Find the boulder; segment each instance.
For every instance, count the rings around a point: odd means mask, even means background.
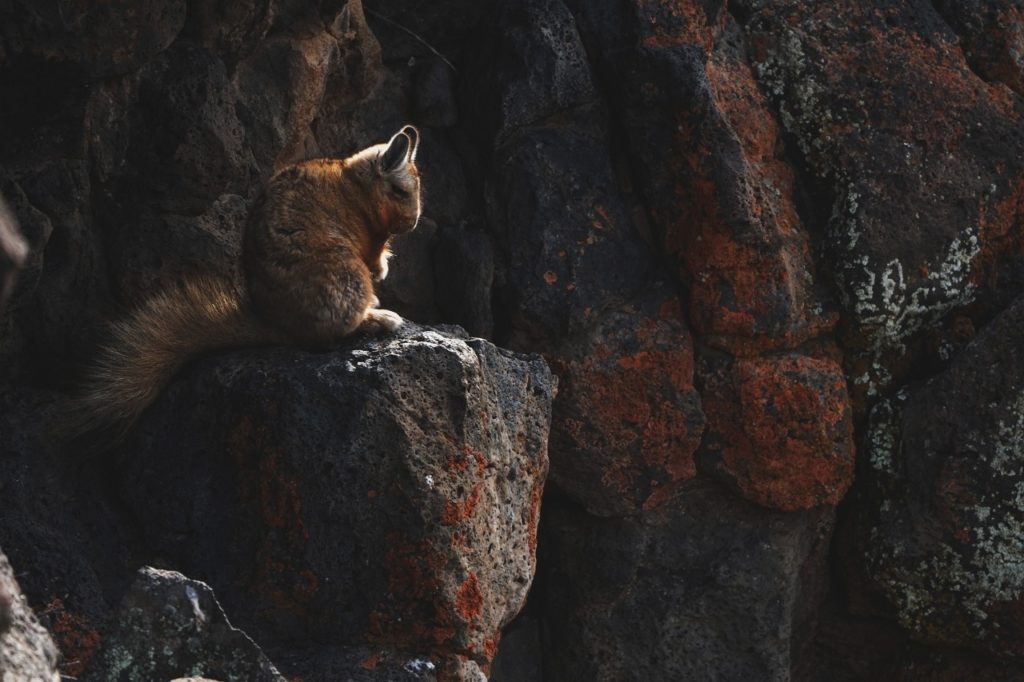
[[[547,465],[547,438],[555,383],[541,358],[501,351],[485,341],[408,325],[396,336],[354,338],[327,355],[284,348],[225,355],[198,362],[167,390],[125,445],[119,489],[153,549],[215,588],[234,619],[260,639],[297,642],[307,638],[352,643],[371,641],[389,650],[417,652],[437,662],[465,657],[485,667],[493,655],[501,629],[519,611],[534,576],[538,513]]]
[[[708,421],[707,436],[698,459],[700,469],[732,484],[743,497],[757,504],[788,511],[838,504],[853,482],[855,454],[852,417],[844,374],[836,360],[823,352],[813,356],[797,353],[785,353],[746,358],[727,358],[707,352],[698,364],[703,398]]]
[[[202,676],[226,682],[286,682],[284,678],[248,636],[230,624],[209,586],[201,582],[189,579],[179,573],[145,567],[140,569],[114,620],[115,625],[106,633],[92,663],[82,678],[83,682],[133,682],[137,680],[171,680],[185,676]]]
[[[44,0],[28,5],[18,2],[9,2],[0,7],[0,55],[17,56],[52,62],[66,62],[90,77],[96,79],[136,69],[168,47],[184,26],[187,8],[187,0],[146,0],[139,2],[84,3],[70,6],[57,0]]]
[[[809,632],[809,617],[820,598],[832,513],[827,507],[808,512],[786,513],[765,511],[749,504],[700,477],[677,487],[669,499],[652,511],[630,518],[596,519],[569,505],[546,502],[538,582],[544,618],[544,672],[553,679],[606,681],[671,679],[676,680],[790,680],[793,653]]]
[[[1020,282],[1019,265],[1024,249],[1021,227],[1024,139],[1019,124],[1024,102],[1003,84],[986,82],[971,71],[958,38],[935,8],[941,4],[919,0],[897,3],[863,3],[850,0],[826,5],[798,0],[770,3],[748,0],[736,3],[745,23],[756,80],[779,109],[782,124],[794,141],[823,203],[817,213],[827,222],[823,242],[846,320],[844,336],[855,399],[862,407],[867,399],[899,383],[920,364],[912,356],[920,331],[932,328],[947,315],[978,300],[989,314],[1007,304]],[[942,111],[943,125],[933,125],[937,111]]]
[[[696,475],[694,457],[706,424],[700,396],[694,386],[694,352],[679,298],[665,289],[654,290],[605,315],[586,336],[548,355],[560,379],[560,393],[555,402],[551,450],[551,481],[585,506],[591,513],[603,516],[630,515],[659,504],[675,485]]]
[[[51,638],[29,607],[20,589],[13,570],[5,555],[0,551],[0,675],[6,680],[24,680],[28,682],[58,682],[62,678],[58,672],[58,653]]]
[[[611,91],[609,102],[625,134],[624,143],[637,188],[642,194],[653,225],[651,232],[689,291],[687,309],[694,330],[709,345],[731,353],[748,355],[775,349],[795,347],[830,330],[837,320],[821,290],[812,258],[809,235],[797,211],[795,177],[779,125],[748,64],[743,34],[722,3],[635,1],[612,9],[604,3],[572,2],[591,54]]]
[[[864,492],[857,501],[856,553],[863,557],[862,566],[869,587],[886,598],[902,625],[917,639],[934,645],[963,647],[1003,655],[1024,656],[1024,528],[1021,517],[1024,485],[1024,297],[987,325],[945,371],[880,403],[872,412],[864,442]]]

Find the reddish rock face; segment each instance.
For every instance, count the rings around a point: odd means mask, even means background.
[[[970,70],[956,35],[929,2],[917,1],[896,3],[838,2],[825,6],[800,1],[773,3],[741,2],[757,81],[779,107],[781,119],[828,200],[820,209],[828,224],[824,242],[844,310],[844,339],[855,398],[861,404],[915,369],[909,357],[922,330],[977,299],[998,309],[1008,302],[1000,295],[1021,256],[1019,187],[1023,178],[1018,164],[1024,150],[1020,126],[1024,105],[1006,86],[984,82]]]
[[[939,650],[973,647],[973,656],[1024,656],[1020,531],[1019,327],[998,318],[1024,289],[1024,5],[1021,0],[380,0],[330,0],[0,2],[0,188],[30,248],[0,322],[0,374],[16,396],[61,383],[90,355],[101,325],[168,283],[195,272],[232,273],[250,197],[274,167],[300,156],[344,155],[412,121],[422,131],[423,224],[397,252],[381,299],[420,323],[453,322],[514,350],[543,354],[562,379],[553,407],[548,527],[537,528],[543,498],[542,425],[509,431],[507,415],[539,400],[536,386],[471,340],[472,351],[421,356],[415,379],[399,364],[422,342],[393,338],[392,376],[366,371],[365,338],[326,357],[284,350],[199,362],[140,431],[131,463],[81,477],[39,454],[47,392],[34,403],[0,397],[0,540],[69,659],[85,659],[135,556],[164,562],[215,584],[230,612],[306,682],[403,677],[478,679],[525,594],[535,549],[551,582],[530,600],[531,631],[504,652],[560,679],[828,679],[835,667],[799,668],[799,649],[811,638],[819,586],[841,583],[852,612],[865,612],[910,634],[843,679],[921,679],[951,661],[946,677],[1003,680],[1003,668]],[[509,410],[484,423],[471,399],[484,355],[496,363],[489,385]],[[851,483],[854,454],[851,421],[861,426],[859,484],[843,510],[844,541],[829,549],[830,519]],[[292,646],[308,633],[341,646]],[[826,652],[839,638],[826,625],[817,641]]]
[[[703,469],[732,483],[750,501],[773,508],[791,510],[838,504],[852,483],[854,467],[852,422],[845,380],[840,366],[831,358],[788,354],[720,361],[709,358],[701,363],[702,392],[708,417],[708,435],[701,459]]]
[[[561,381],[554,409],[554,428],[552,450],[552,480],[598,515],[632,514],[656,505],[674,485],[697,474],[692,456],[700,442],[704,424],[700,398],[693,385],[693,349],[677,297],[661,291],[606,316],[584,343],[574,346],[564,355],[553,354],[549,359]]]

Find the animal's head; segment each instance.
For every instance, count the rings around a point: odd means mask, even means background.
[[[380,224],[386,226],[388,234],[401,234],[412,230],[417,224],[421,212],[420,179],[415,160],[420,138],[418,130],[410,125],[406,125],[385,144],[378,144],[365,149],[346,160],[346,167],[364,187],[372,205],[378,213],[376,217]]]

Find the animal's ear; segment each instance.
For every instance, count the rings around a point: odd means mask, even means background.
[[[420,139],[420,135],[418,129],[411,125],[407,125],[402,128],[401,133],[409,137],[411,145],[408,155],[408,162],[414,162],[417,154]]]
[[[394,135],[389,142],[388,146],[381,156],[381,167],[384,172],[388,173],[396,170],[408,163],[410,151],[413,149],[413,140],[407,135],[403,129]]]

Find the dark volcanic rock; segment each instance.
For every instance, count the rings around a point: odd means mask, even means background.
[[[28,247],[0,324],[0,545],[18,568],[21,587],[63,653],[62,673],[79,677],[138,564],[175,566],[214,585],[234,620],[265,642],[289,679],[478,679],[529,586],[550,406],[552,487],[539,586],[527,614],[506,631],[496,676],[558,679],[1014,680],[1013,656],[1024,657],[1020,450],[1020,304],[1024,289],[1024,0],[372,0],[108,0],[0,0],[0,190]],[[259,183],[285,162],[317,155],[346,156],[409,122],[422,130],[423,223],[397,250],[380,298],[413,320],[451,323],[552,362],[564,387],[555,401],[542,363],[413,326],[394,339],[353,338],[331,354],[252,349],[198,361],[176,380],[122,452],[123,460],[73,462],[50,456],[45,437],[61,407],[50,385],[68,385],[97,344],[101,323],[192,273],[237,273],[239,236]],[[832,511],[850,486],[855,454],[852,422],[862,463],[830,567],[822,558]],[[832,582],[831,609],[852,613],[812,614],[821,585]],[[0,290],[16,259],[0,255]]]
[[[1024,141],[1020,120],[1024,104],[1009,88],[984,82],[969,69],[955,37],[929,1],[865,3],[850,1],[828,4],[797,0],[773,3],[741,2],[759,83],[779,106],[782,121],[829,200],[823,210],[828,219],[825,243],[848,324],[849,368],[858,397],[886,389],[905,371],[903,357],[916,333],[976,299],[1007,302],[1006,296],[992,297],[1024,252],[1021,227]],[[936,112],[942,112],[942,125],[934,125]]]
[[[232,62],[239,56],[243,56],[257,46],[270,28],[273,18],[273,10],[274,0],[257,0],[253,2],[237,2],[233,0],[206,0],[192,3],[185,27],[186,34],[196,38],[212,51],[222,55],[226,61]]]
[[[312,134],[311,126],[318,114],[333,64],[340,58],[338,42],[331,34],[325,30],[308,37],[285,36],[263,41],[251,55],[238,64],[233,79],[239,93],[239,114],[244,126],[246,138],[264,175],[293,162],[316,156],[315,149],[310,150]]]
[[[291,678],[297,678],[305,682],[336,682],[341,679],[347,682],[486,682],[486,678],[477,663],[464,657],[439,659],[419,654],[404,653],[364,645],[350,647],[322,646],[306,649],[300,647],[284,650],[273,656],[284,672]]]
[[[241,241],[250,203],[239,195],[227,194],[218,198],[204,211],[196,216],[167,213],[138,216],[129,229],[118,231],[119,237],[110,244],[107,251],[111,269],[116,275],[116,284],[125,304],[139,304],[165,288],[190,276],[197,276],[213,272],[241,281]]]
[[[0,63],[7,57],[26,54],[43,61],[70,62],[91,76],[100,77],[137,68],[170,45],[185,23],[187,0],[162,0],[68,3],[57,0],[42,0],[30,3],[6,2],[0,5]]]
[[[388,277],[376,286],[382,307],[396,312],[404,317],[422,324],[437,323],[440,319],[436,305],[434,288],[435,272],[434,253],[438,226],[429,218],[421,218],[415,230],[395,238],[391,243],[392,257],[390,261]]]
[[[550,354],[551,364],[560,377],[560,392],[555,404],[551,454],[552,480],[596,515],[633,514],[657,504],[676,483],[693,477],[696,472],[693,456],[705,426],[700,397],[693,385],[694,363],[692,343],[677,296],[660,289],[604,316],[588,335],[562,351]]]
[[[485,232],[463,225],[443,227],[439,230],[434,254],[437,308],[444,318],[462,326],[472,335],[488,338],[493,337],[494,319],[491,297],[495,266],[494,246],[490,238]]]
[[[795,209],[794,173],[787,162],[779,128],[747,65],[742,36],[721,3],[637,1],[613,13],[605,3],[575,3],[588,42],[612,91],[610,100],[624,127],[629,158],[665,253],[672,259],[689,290],[689,315],[695,331],[710,345],[735,353],[749,354],[780,347],[793,347],[830,329],[834,322],[817,287],[807,234]]]
[[[0,396],[0,546],[18,569],[22,589],[37,611],[38,617],[58,645],[62,654],[61,673],[76,677],[89,662],[100,639],[98,629],[111,614],[111,605],[125,589],[128,546],[132,536],[119,522],[108,497],[103,494],[103,481],[111,475],[100,462],[75,460],[60,457],[53,451],[52,432],[63,396],[53,392],[4,387]]]
[[[1019,0],[937,0],[934,4],[937,10],[959,36],[968,64],[986,80],[1003,83],[1020,95],[1024,95],[1024,3]]]
[[[571,109],[597,101],[597,93],[588,62],[571,14],[560,0],[527,0],[518,2],[500,1],[491,23],[482,34],[479,54],[475,55],[474,67],[488,70],[478,74],[469,96],[476,126],[497,136],[500,144],[504,135]]]
[[[292,641],[310,637],[357,644],[369,639],[386,648],[418,652],[437,659],[465,656],[485,665],[493,655],[499,630],[519,611],[532,579],[540,496],[547,468],[547,436],[554,383],[543,360],[502,351],[481,340],[467,340],[410,326],[397,337],[357,338],[331,354],[311,354],[285,348],[205,360],[171,386],[128,443],[121,489],[154,548],[215,587],[234,618],[253,633]]]
[[[522,130],[494,151],[494,173],[488,199],[488,217],[498,248],[507,259],[496,280],[497,296],[502,300],[505,319],[501,320],[511,346],[521,348],[547,347],[594,324],[602,313],[627,299],[649,282],[655,265],[644,244],[634,235],[632,222],[618,194],[608,158],[606,134],[592,113],[583,113],[570,128],[540,126]]]
[[[241,122],[238,90],[230,80],[225,65],[216,55],[197,45],[184,42],[176,44],[140,71],[138,100],[132,125],[128,160],[134,173],[126,180],[143,196],[130,196],[134,203],[153,209],[189,214],[200,212],[222,194],[246,195],[252,185],[253,155],[247,144],[249,132]]]
[[[741,501],[706,480],[698,480],[681,485],[666,504],[632,519],[596,519],[561,505],[545,505],[541,559],[545,629],[545,675],[560,680],[620,681],[625,680],[790,680],[791,651],[799,641],[809,608],[813,607],[822,587],[804,578],[821,572],[832,518],[828,510],[794,513],[766,512]]]
[[[625,301],[652,280],[653,260],[633,228],[631,217],[620,196],[609,156],[609,135],[585,53],[568,10],[557,0],[533,0],[523,3],[503,2],[496,23],[481,34],[477,69],[463,93],[474,119],[474,130],[490,151],[490,169],[486,180],[487,218],[502,260],[496,274],[496,294],[501,303],[502,317],[496,321],[499,337],[513,347],[527,349],[549,346],[592,325],[604,310]]]
[[[19,587],[13,571],[5,555],[0,551],[0,676],[6,681],[24,680],[34,682],[57,682],[61,679],[57,671],[58,654],[53,642],[30,608]]]
[[[845,378],[837,361],[823,354],[817,357],[791,353],[745,358],[725,359],[710,353],[700,361],[698,374],[708,420],[707,438],[700,457],[701,469],[731,482],[748,501],[781,510],[809,509],[818,505],[837,505],[852,483],[854,471],[854,449],[852,420]]]
[[[227,682],[285,682],[284,678],[248,636],[230,624],[209,586],[172,571],[163,571],[147,567],[141,569],[135,582],[124,599],[112,630],[106,634],[91,666],[82,678],[84,682],[133,682],[137,680],[169,680],[183,676],[206,676]]]
[[[66,383],[69,366],[75,361],[81,362],[93,349],[98,316],[96,308],[103,296],[102,259],[99,242],[87,203],[91,187],[87,164],[81,161],[60,160],[41,164],[32,170],[16,170],[0,181],[0,185],[29,247],[29,254],[9,304],[12,335],[0,342],[1,353],[20,343],[21,359],[4,369],[15,374],[29,375],[33,371],[52,382]]]
[[[966,647],[1002,654],[1024,655],[1024,516],[1024,298],[1019,298],[1010,308],[991,322],[944,372],[918,387],[904,391],[874,408],[865,442],[865,493],[858,502],[859,529],[857,550],[864,556],[869,582],[889,599],[901,623],[917,639],[936,644]]]

